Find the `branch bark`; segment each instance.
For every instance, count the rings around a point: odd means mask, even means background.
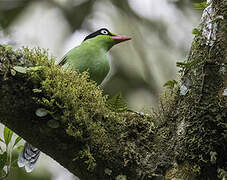
[[[14,51],[8,46],[0,46],[0,121],[26,140],[54,159],[74,174],[82,179],[111,179],[127,177],[127,179],[151,179],[158,175],[167,179],[213,179],[222,178],[223,173],[226,169],[227,159],[226,155],[227,147],[227,101],[225,92],[227,87],[226,58],[226,28],[227,5],[226,0],[220,1],[214,0],[210,6],[205,9],[199,30],[192,44],[191,52],[188,61],[182,64],[182,74],[181,85],[170,91],[168,96],[164,96],[160,104],[160,110],[150,115],[145,115],[129,111],[112,111],[107,102],[106,96],[102,97],[102,92],[93,82],[89,81],[87,73],[80,74],[69,71],[65,72],[53,64],[53,59],[48,61],[48,54],[39,50],[28,50]],[[118,110],[118,105],[114,106]]]

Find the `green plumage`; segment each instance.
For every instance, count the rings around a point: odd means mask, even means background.
[[[110,69],[108,57],[107,59],[107,52],[112,46],[116,44],[116,42],[115,41],[111,39],[111,36],[105,35],[99,35],[95,37],[87,40],[83,42],[78,46],[69,51],[63,58],[66,61],[62,67],[65,69],[70,68],[79,70],[79,72],[88,71],[90,74],[90,78],[95,81],[98,83],[96,84],[101,84],[101,83],[107,75]]]
[[[99,84],[97,85],[101,84],[104,79],[107,75],[110,69],[109,61],[107,57],[107,53],[112,46],[118,43],[129,40],[132,38],[125,36],[118,36],[110,32],[107,29],[103,28],[87,36],[83,42],[78,46],[72,49],[65,55],[64,55],[59,64],[60,65],[61,65],[63,69],[68,69],[79,70],[80,74],[81,73],[85,71],[88,71],[90,75],[90,78]]]

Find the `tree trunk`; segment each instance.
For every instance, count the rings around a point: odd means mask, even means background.
[[[50,156],[75,175],[82,179],[152,179],[158,176],[167,179],[224,179],[227,168],[227,65],[226,41],[227,35],[226,29],[227,7],[227,0],[213,0],[211,4],[204,10],[199,28],[195,31],[196,33],[188,60],[184,63],[180,63],[182,76],[181,81],[177,87],[169,92],[161,101],[159,111],[149,115],[145,115],[125,110],[120,99],[118,103],[110,103],[99,88],[89,80],[87,73],[79,74],[75,72],[63,71],[53,63],[53,59],[48,61],[48,54],[39,50],[26,50],[14,51],[8,46],[0,46],[0,121],[37,148]]]

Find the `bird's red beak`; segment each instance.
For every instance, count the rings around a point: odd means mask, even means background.
[[[118,43],[129,40],[132,38],[127,36],[121,35],[117,36],[112,36],[112,40],[113,40]]]

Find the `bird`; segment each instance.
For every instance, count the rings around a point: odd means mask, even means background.
[[[86,71],[88,71],[90,75],[90,79],[94,80],[98,85],[102,83],[102,82],[109,72],[110,68],[109,62],[108,58],[107,53],[111,48],[114,45],[124,41],[130,40],[131,38],[127,36],[120,36],[110,32],[107,28],[102,28],[95,32],[90,34],[91,35],[86,36],[82,43],[78,46],[72,49],[67,53],[64,55],[59,64],[63,69],[67,69],[69,68],[75,70],[79,70],[80,73]]]
[[[57,64],[58,65],[65,70],[70,69],[81,72],[88,71],[91,79],[97,83],[97,85],[100,85],[108,74],[110,70],[110,64],[108,59],[107,52],[115,45],[122,42],[127,41],[131,39],[131,37],[123,35],[117,35],[111,32],[106,28],[102,28],[85,37],[81,44],[75,47],[66,53],[60,60]],[[18,167],[25,167],[26,172],[31,172],[34,168],[40,154],[40,150],[27,142],[26,142],[23,149],[20,154],[18,158]]]

